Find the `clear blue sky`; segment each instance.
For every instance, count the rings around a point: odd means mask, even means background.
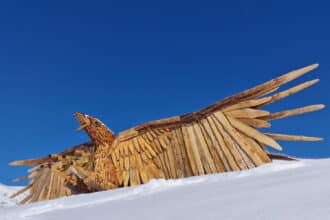
[[[88,140],[86,134],[74,131],[78,124],[72,115],[73,111],[81,111],[99,118],[116,132],[147,121],[194,111],[234,93],[241,91],[293,69],[316,62],[320,63],[320,69],[294,83],[319,77],[322,82],[309,89],[271,106],[273,111],[319,103],[329,104],[330,60],[330,26],[329,3],[314,1],[213,1],[44,1],[1,1],[0,6],[0,69],[1,127],[0,182],[11,184],[10,179],[25,175],[26,167],[10,167],[6,165],[11,160],[44,156]],[[274,122],[273,132],[329,137],[329,111],[325,109],[319,112]],[[295,156],[313,158],[330,157],[330,144],[327,138],[324,142],[308,143],[294,143],[282,142],[284,153]]]

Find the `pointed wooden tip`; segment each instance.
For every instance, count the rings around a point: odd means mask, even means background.
[[[54,160],[54,159],[49,157],[46,157],[42,158],[30,159],[24,160],[20,160],[14,161],[9,163],[10,166],[17,166],[19,165],[32,166],[40,164],[47,162],[50,162]]]
[[[313,64],[307,66],[300,69],[299,70],[306,72],[306,73],[311,71],[319,67],[319,64],[317,63]]]
[[[314,84],[319,82],[321,80],[318,78],[313,80],[312,81],[311,79],[310,84]]]
[[[277,150],[282,151],[283,149],[276,141],[276,144],[269,146],[272,147]]]
[[[22,161],[13,161],[9,163],[8,164],[8,165],[13,166],[15,166],[22,165]]]
[[[317,68],[318,68],[319,64],[313,64],[311,65],[294,70],[284,75],[279,77],[280,81],[282,80],[284,81],[280,83],[283,84],[293,80],[313,70]]]
[[[297,135],[278,134],[276,134],[278,133],[266,133],[264,134],[274,139],[275,140],[292,141],[322,141],[323,139],[324,138],[317,137],[313,137]]]
[[[319,104],[314,106],[319,110],[320,110],[326,107],[325,106],[324,104]]]
[[[312,69],[315,69],[319,67],[319,63],[317,63],[310,65],[311,70]]]

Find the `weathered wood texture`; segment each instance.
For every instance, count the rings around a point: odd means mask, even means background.
[[[90,142],[73,147],[61,153],[38,159],[15,161],[10,165],[23,165],[36,166],[29,171],[31,175],[20,178],[22,179],[31,178],[31,183],[13,197],[29,189],[29,194],[21,203],[25,203],[46,200],[79,193],[91,192],[116,188],[143,184],[154,178],[162,178],[169,179],[224,172],[235,171],[253,168],[263,164],[271,162],[272,158],[281,159],[289,159],[286,157],[267,153],[266,145],[280,151],[282,147],[275,140],[300,141],[319,141],[321,138],[269,133],[263,133],[256,128],[269,128],[271,125],[269,121],[318,110],[325,106],[317,105],[274,113],[258,109],[314,85],[320,80],[312,80],[278,93],[272,94],[284,84],[289,82],[316,68],[319,65],[315,64],[291,72],[253,88],[225,99],[199,111],[180,116],[149,122],[122,132],[116,136],[100,120],[81,113],[74,113],[80,124],[79,130],[85,130],[91,139]]]

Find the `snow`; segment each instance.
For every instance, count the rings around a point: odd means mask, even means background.
[[[153,180],[145,185],[115,190],[75,196],[21,206],[17,206],[14,201],[10,201],[4,194],[18,190],[13,188],[0,185],[0,201],[6,201],[6,205],[0,208],[0,220],[19,220],[24,219],[28,220],[89,219],[97,220],[110,219],[152,219],[156,220],[167,219],[249,219],[259,220],[278,219],[319,219],[330,220],[330,159],[302,160],[297,162],[277,161],[251,170],[211,175],[175,180]]]
[[[12,199],[8,198],[23,187],[21,187],[7,186],[0,183],[0,207],[4,207],[11,206],[15,205],[19,199],[20,199],[25,196],[23,195],[21,196],[14,199]],[[0,220],[1,218],[1,208],[0,210]]]

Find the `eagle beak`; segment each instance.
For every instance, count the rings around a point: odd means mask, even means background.
[[[78,112],[75,112],[74,115],[80,124],[80,127],[76,129],[78,130],[76,131],[80,131],[82,130],[88,126],[90,125],[90,121],[86,115],[82,113]]]

